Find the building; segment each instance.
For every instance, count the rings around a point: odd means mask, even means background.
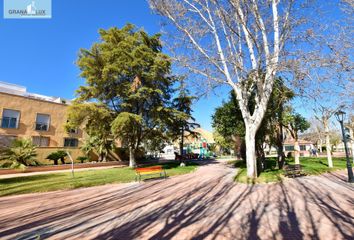
[[[0,82],[0,146],[9,146],[14,138],[31,138],[34,144],[38,146],[37,154],[40,161],[45,161],[46,156],[51,152],[61,149],[68,149],[74,158],[81,154],[79,147],[82,142],[83,134],[82,130],[78,129],[73,129],[68,132],[64,129],[64,125],[67,121],[66,116],[67,105],[71,102],[61,98],[44,96],[27,92],[25,87],[7,83]]]
[[[200,155],[208,155],[210,152],[210,148],[212,144],[215,144],[214,138],[212,133],[204,129],[200,128],[197,128],[193,130],[195,134],[191,134],[187,132],[185,132],[183,152],[186,154],[192,153]],[[161,158],[170,160],[175,159],[175,153],[179,153],[180,149],[179,148],[179,140],[178,140],[172,144],[170,144],[166,145],[159,156]]]
[[[311,149],[315,148],[312,142],[300,139],[298,140],[300,150],[299,153],[301,157],[307,157],[311,156]],[[284,154],[287,156],[290,152],[292,156],[294,156],[295,148],[295,141],[292,139],[288,140],[286,140],[283,145],[284,147]]]

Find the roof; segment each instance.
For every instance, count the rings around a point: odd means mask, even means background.
[[[2,82],[0,80],[0,93],[5,93],[19,96],[26,97],[39,100],[57,103],[64,103],[69,104],[71,100],[67,100],[63,98],[57,97],[47,96],[39,94],[31,93],[27,92],[27,90],[25,86],[18,85],[10,83]]]
[[[213,136],[214,135],[210,132],[204,129],[200,128],[197,128],[193,130],[195,132],[199,134],[201,138],[203,138],[209,143],[215,143]],[[185,137],[187,142],[193,142],[194,140],[193,136],[191,134],[185,133],[186,135]]]
[[[303,140],[304,139],[300,139],[298,140],[299,144],[313,144],[311,141]],[[292,139],[290,140],[285,140],[284,145],[288,145],[296,143],[294,142],[296,141]]]

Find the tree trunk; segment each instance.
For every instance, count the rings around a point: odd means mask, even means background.
[[[323,125],[324,123],[325,132],[326,148],[327,157],[328,163],[328,167],[332,168],[333,166],[333,164],[331,150],[330,137],[328,124],[327,120],[326,123],[324,120]]]
[[[295,160],[295,164],[300,164],[300,148],[298,139],[295,139],[294,148],[294,154]]]
[[[250,125],[252,126],[246,126],[245,142],[246,144],[246,155],[247,173],[247,177],[252,178],[257,178],[257,161],[256,157],[255,138],[256,133],[255,126]]]
[[[66,164],[65,163],[63,156],[62,158],[60,158],[62,164]]]
[[[330,137],[328,133],[326,133],[326,150],[328,163],[328,167],[332,168],[333,166],[332,155],[331,150]]]
[[[135,150],[131,147],[129,147],[129,167],[135,168],[136,167],[135,154]]]
[[[354,163],[354,128],[352,127],[353,128],[349,128],[351,140],[351,152],[353,160],[353,165]]]
[[[351,149],[353,161],[353,165],[354,163],[354,141],[352,141],[351,144]]]
[[[319,152],[322,153],[322,147],[323,143],[322,139],[319,139]],[[326,140],[327,140],[327,139],[326,138]]]
[[[54,161],[54,165],[58,165],[58,159],[57,159],[55,160]]]
[[[183,126],[181,130],[181,134],[180,149],[180,155],[182,156],[183,155],[183,151],[184,139],[184,128]]]
[[[285,155],[283,149],[283,138],[284,140],[283,132],[283,128],[281,124],[280,125],[278,128],[277,139],[277,152],[278,168],[281,169],[283,168],[285,160]]]

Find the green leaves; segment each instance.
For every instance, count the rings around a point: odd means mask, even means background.
[[[263,144],[267,139],[270,141],[274,141],[277,127],[282,124],[284,108],[285,104],[293,98],[294,94],[284,83],[283,79],[279,77],[275,81],[273,90],[267,108],[264,118],[257,132],[256,139],[259,144]],[[245,134],[245,128],[243,118],[234,92],[232,90],[229,100],[216,109],[214,115],[212,116],[213,120],[213,127],[226,141],[232,141],[232,136],[238,136],[243,137]],[[249,100],[249,108],[254,110],[255,102],[255,97],[251,96]]]
[[[297,139],[298,132],[302,132],[301,133],[305,131],[310,127],[310,123],[300,114],[293,111],[293,109],[289,107],[285,113],[283,117],[284,126],[289,130],[293,137],[293,138]]]
[[[10,147],[6,149],[1,152],[1,160],[10,160],[12,163],[11,167],[14,168],[18,168],[23,169],[27,166],[32,165],[37,165],[36,156],[37,156],[36,151],[36,147],[32,142],[30,139],[14,139]]]
[[[59,151],[53,152],[46,157],[46,159],[53,160],[58,160],[62,158],[65,158],[67,156],[67,152],[61,150],[57,150]]]
[[[127,142],[129,146],[131,146],[138,147],[133,145],[136,143],[135,139],[140,136],[139,135],[139,131],[142,129],[143,125],[143,118],[139,115],[127,112],[122,112],[115,118],[111,125],[111,130],[114,135],[115,136],[123,141]]]
[[[159,34],[149,35],[141,29],[137,29],[134,25],[128,24],[121,29],[113,27],[106,30],[99,29],[100,41],[93,44],[90,49],[81,49],[78,57],[77,64],[81,71],[80,76],[86,79],[86,85],[79,87],[77,104],[70,106],[68,127],[83,124],[87,132],[91,137],[95,136],[100,139],[117,138],[125,145],[137,147],[153,132],[158,135],[163,135],[170,120],[171,95],[173,91],[172,86],[175,80],[171,75],[171,59],[163,53]],[[103,147],[107,141],[103,141]]]
[[[122,112],[117,116],[113,122],[112,121],[111,128],[113,133],[122,134],[133,131],[137,129],[142,126],[143,121],[142,117],[138,115],[132,113],[126,112]]]

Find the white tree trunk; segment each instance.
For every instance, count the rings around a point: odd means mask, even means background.
[[[332,149],[331,142],[329,136],[329,132],[326,131],[326,147],[327,157],[328,167],[332,168],[333,167],[332,154]]]
[[[351,144],[351,150],[353,161],[353,165],[354,163],[354,141],[352,141]]]
[[[246,155],[247,173],[247,177],[252,178],[257,178],[257,163],[256,154],[255,143],[256,127],[255,125],[251,125],[251,126],[246,127],[245,141],[246,145]]]
[[[332,168],[333,166],[333,164],[331,150],[330,137],[328,123],[323,124],[325,125],[325,130],[326,146],[326,150],[328,163],[328,167]]]
[[[349,128],[350,132],[350,136],[352,140],[351,141],[351,152],[353,160],[353,165],[354,163],[354,130],[353,128]]]
[[[319,147],[319,152],[322,153],[322,148],[323,142],[321,137],[319,141],[319,145],[320,149]]]
[[[327,157],[328,163],[328,167],[332,168],[333,166],[332,156],[331,149],[330,138],[329,134],[326,133],[326,147]]]
[[[294,150],[295,164],[300,164],[300,149],[298,139],[296,139],[294,145]]]
[[[135,154],[134,149],[131,147],[129,147],[129,167],[133,167],[132,168],[136,167]]]

